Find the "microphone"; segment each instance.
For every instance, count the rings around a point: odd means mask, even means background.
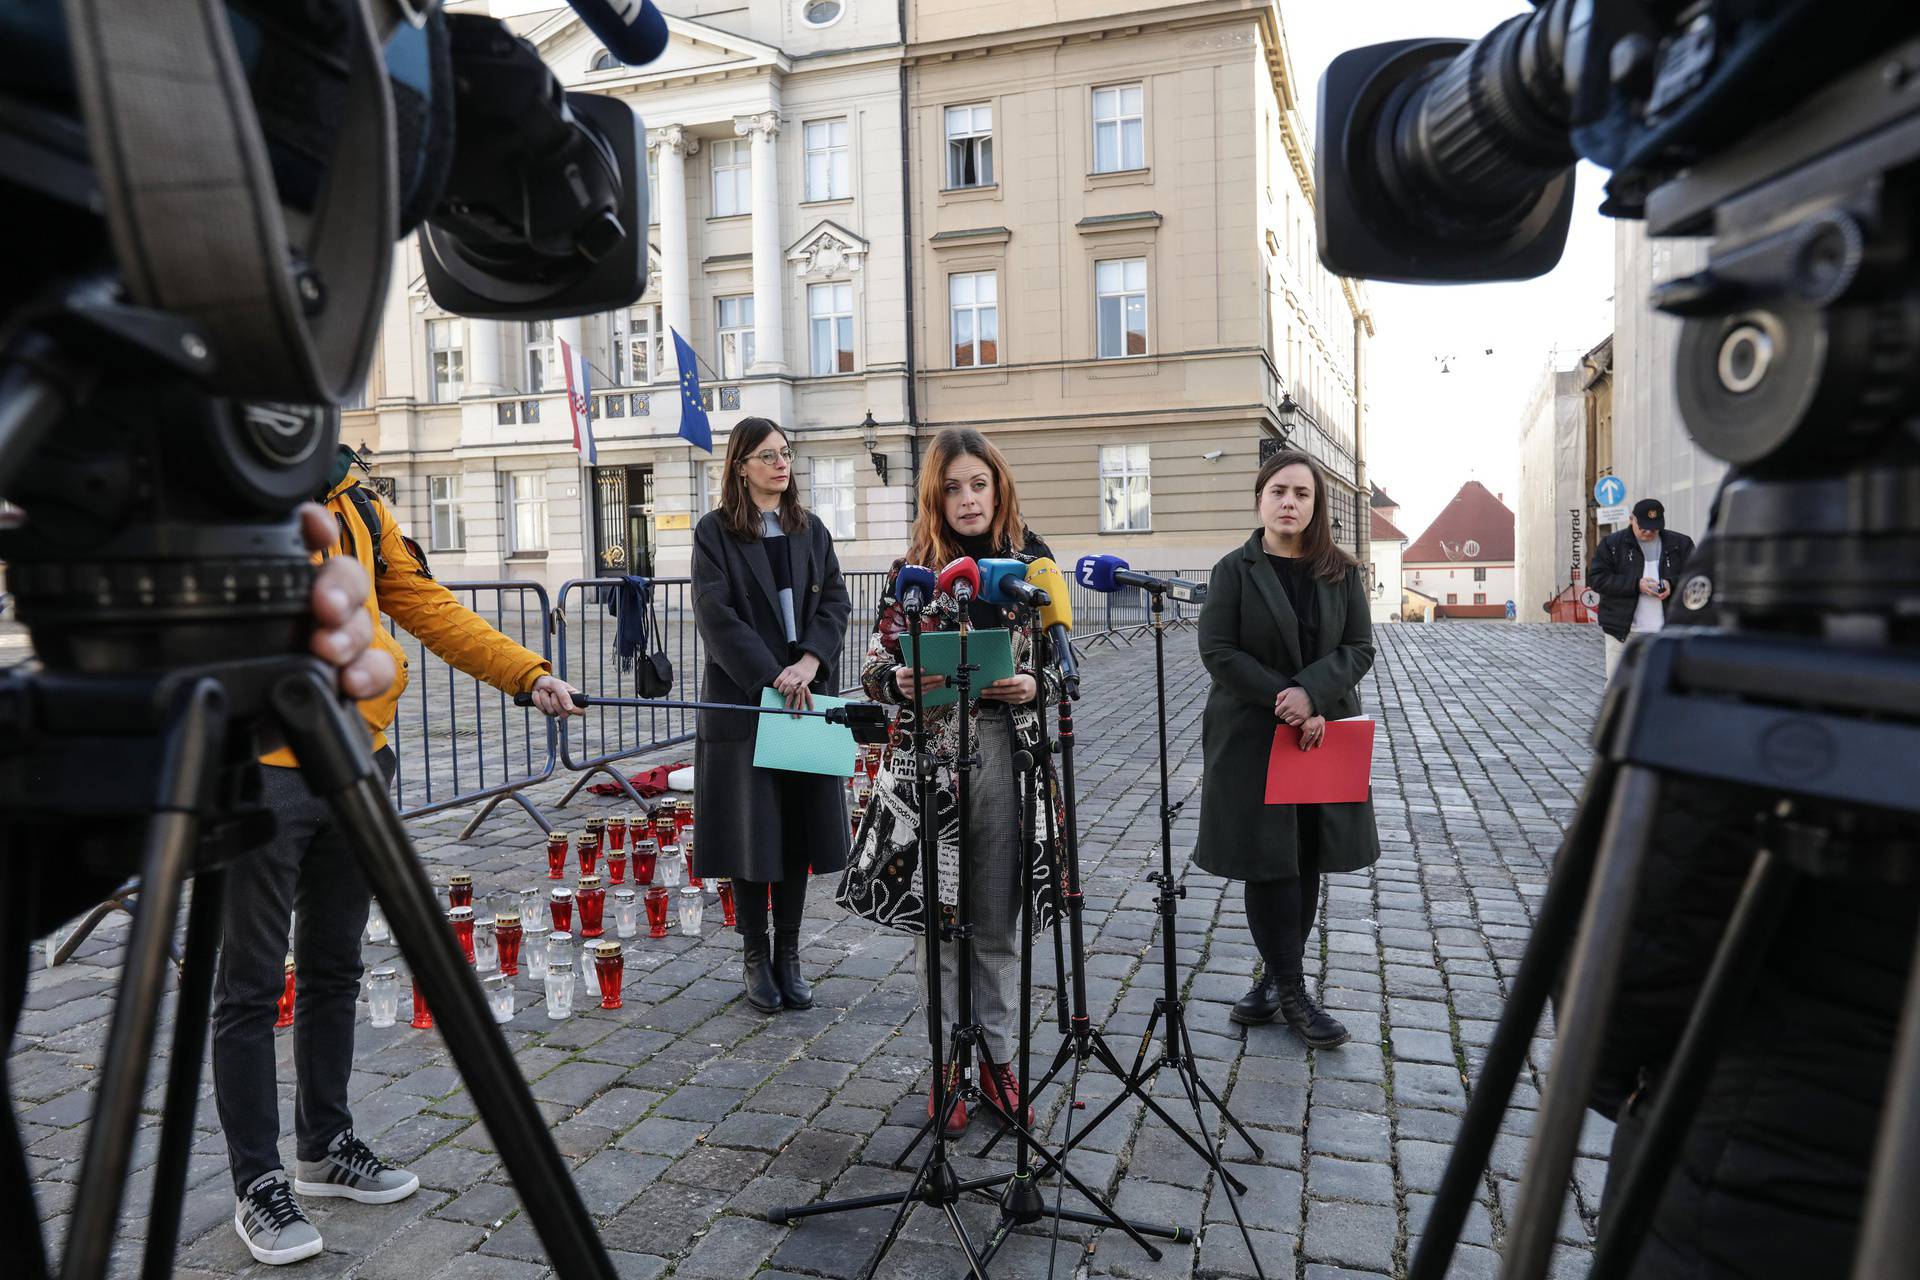
[[[1164,594],[1181,603],[1205,604],[1208,585],[1177,578],[1155,576],[1131,570],[1122,558],[1109,554],[1081,557],[1076,566],[1076,579],[1084,586],[1097,591],[1108,593],[1131,587],[1145,590],[1155,594]]]
[[[1077,664],[1071,646],[1072,606],[1066,581],[1055,561],[1048,557],[1038,557],[1026,566],[1026,580],[1029,585],[1039,588],[1045,598],[1039,609],[1041,622],[1052,644],[1056,661],[1070,696],[1078,696]]]
[[[1018,605],[1037,608],[1046,602],[1046,592],[1028,581],[1027,566],[1018,560],[997,558],[979,561],[981,577],[981,598],[991,604],[1002,606]]]
[[[937,591],[950,595],[958,602],[963,604],[979,596],[981,576],[978,564],[972,557],[962,557],[947,565],[940,573],[937,580]]]
[[[638,66],[652,62],[666,49],[670,37],[664,17],[651,0],[567,0],[570,6],[606,48],[625,65]]]
[[[932,571],[924,566],[910,564],[901,566],[895,578],[895,596],[908,611],[916,612],[923,611],[937,589],[937,581]]]

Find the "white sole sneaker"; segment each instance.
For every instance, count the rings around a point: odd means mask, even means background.
[[[323,1241],[317,1237],[307,1244],[285,1249],[267,1249],[255,1244],[250,1238],[238,1213],[235,1214],[233,1224],[239,1237],[255,1260],[263,1264],[276,1266],[290,1264],[318,1254],[322,1251]]]
[[[396,1187],[381,1191],[365,1191],[342,1184],[306,1181],[296,1178],[293,1183],[294,1191],[301,1196],[316,1197],[347,1198],[363,1204],[377,1205],[393,1203],[409,1197],[419,1189],[419,1181],[416,1175],[409,1174],[406,1182]]]

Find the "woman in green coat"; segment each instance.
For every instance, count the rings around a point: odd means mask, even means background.
[[[1264,962],[1264,975],[1232,1009],[1232,1020],[1252,1026],[1281,1016],[1310,1045],[1320,1049],[1346,1043],[1349,1033],[1307,993],[1303,967],[1304,941],[1317,910],[1321,874],[1359,870],[1377,861],[1380,846],[1370,802],[1295,806],[1264,803],[1267,766],[1277,723],[1298,726],[1304,751],[1319,747],[1328,721],[1361,714],[1357,685],[1374,660],[1368,602],[1358,563],[1332,541],[1323,472],[1304,452],[1282,451],[1264,462],[1254,484],[1261,529],[1215,565],[1199,623],[1199,653],[1213,680],[1203,718],[1204,767],[1200,829],[1193,862],[1208,872],[1244,881],[1248,927]]]

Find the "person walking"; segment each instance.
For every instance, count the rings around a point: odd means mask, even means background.
[[[758,707],[762,690],[771,687],[794,709],[812,709],[812,693],[830,693],[852,606],[825,523],[800,505],[792,472],[794,454],[786,434],[770,419],[751,417],[734,426],[725,456],[722,503],[695,526],[692,574],[695,619],[706,660],[700,697],[706,701]],[[800,964],[799,939],[810,875],[840,871],[846,864],[849,835],[843,785],[831,776],[761,769],[752,764],[758,716],[752,712],[700,711],[697,721],[695,787],[699,837],[694,850],[695,874],[734,880],[737,930],[742,938],[743,985],[748,1004],[763,1013],[811,1008],[814,996]],[[773,942],[767,942],[771,899]]]
[[[235,1191],[234,1228],[256,1261],[275,1266],[318,1255],[323,1241],[294,1195],[383,1204],[405,1199],[419,1187],[417,1176],[384,1163],[354,1132],[348,1096],[362,965],[360,948],[371,896],[351,847],[327,804],[311,793],[290,750],[282,748],[262,758],[260,802],[278,821],[273,839],[228,866],[211,1024],[214,1091]],[[546,660],[497,631],[433,579],[419,546],[403,534],[387,506],[351,473],[359,458],[342,445],[323,501],[338,537],[323,555],[352,557],[374,586],[365,603],[373,651],[388,654],[399,676],[383,691],[365,693],[357,706],[385,778],[391,781],[395,756],[383,737],[406,686],[406,656],[379,620],[385,613],[449,664],[510,694],[531,693],[536,707],[549,716],[580,712]],[[296,1169],[290,1182],[281,1161],[274,1030],[292,919],[292,947],[297,976],[294,1029]]]
[[[1298,727],[1303,751],[1320,747],[1328,721],[1360,715],[1359,682],[1374,662],[1369,605],[1359,565],[1332,541],[1323,471],[1307,454],[1289,450],[1273,454],[1258,471],[1254,488],[1261,528],[1214,566],[1198,626],[1199,655],[1213,680],[1203,714],[1203,770],[1200,825],[1192,863],[1205,871],[1243,882],[1248,926],[1264,965],[1263,975],[1229,1012],[1233,1022],[1253,1026],[1281,1017],[1310,1047],[1331,1048],[1348,1042],[1348,1030],[1320,1006],[1305,984],[1304,945],[1317,911],[1322,874],[1362,870],[1380,857],[1378,834],[1370,801],[1315,805],[1265,804],[1266,774],[1277,723]]]
[[[1609,534],[1599,542],[1589,569],[1588,584],[1600,594],[1599,621],[1604,637],[1606,678],[1610,682],[1617,668],[1626,642],[1631,635],[1655,633],[1664,627],[1666,602],[1695,546],[1692,538],[1666,528],[1663,505],[1656,499],[1646,498],[1633,505],[1628,528]]]

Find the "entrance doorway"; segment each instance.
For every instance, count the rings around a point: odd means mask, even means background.
[[[654,474],[652,466],[594,467],[594,518],[596,571],[603,576],[639,575],[653,577],[655,560],[654,509]]]

